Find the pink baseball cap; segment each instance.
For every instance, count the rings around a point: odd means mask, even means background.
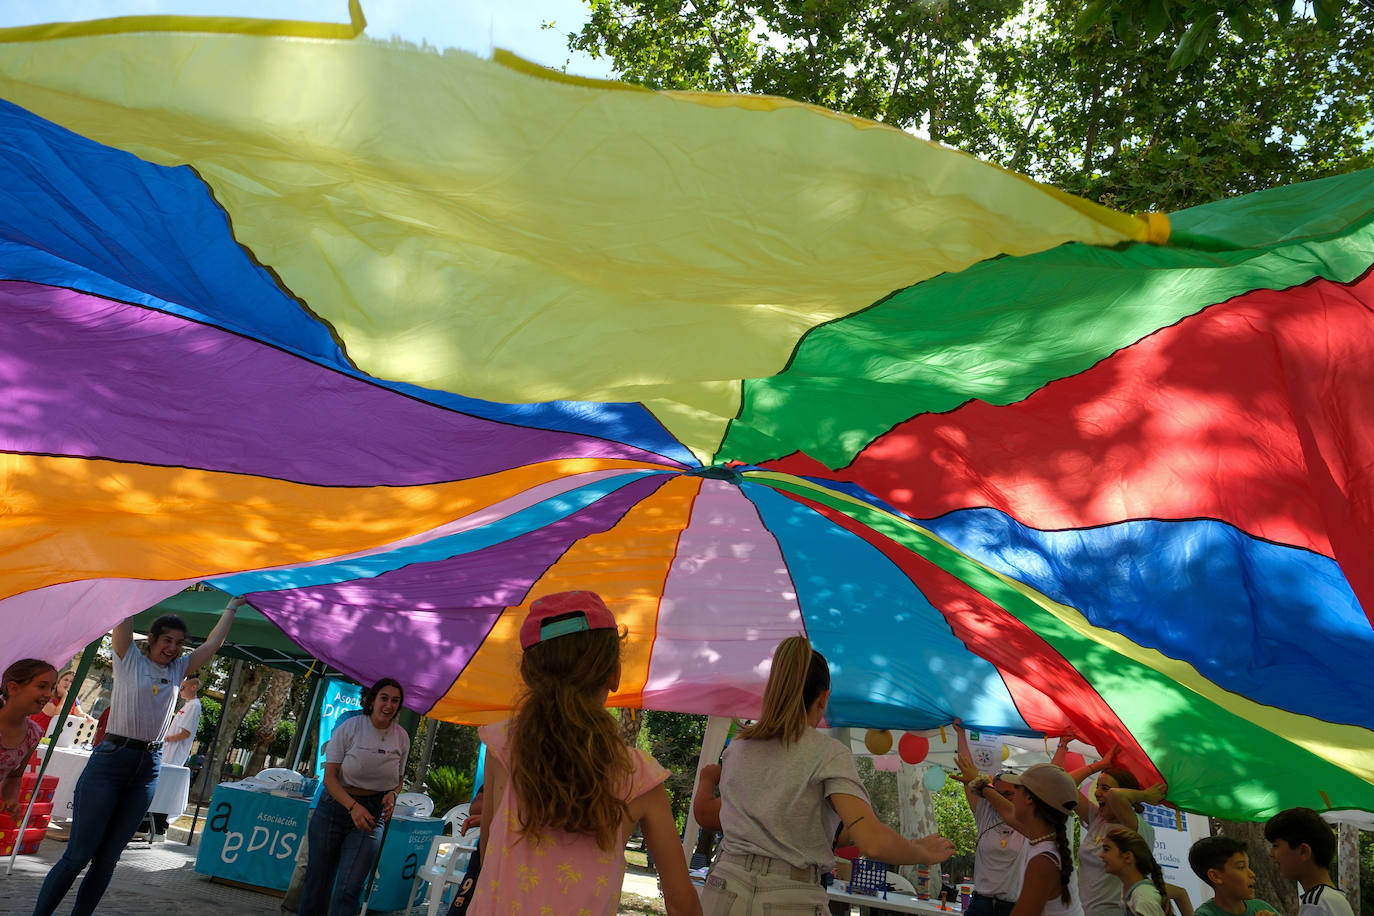
[[[590,591],[581,590],[554,593],[540,597],[533,602],[520,630],[521,649],[571,633],[605,629],[618,630],[617,622],[598,594]]]

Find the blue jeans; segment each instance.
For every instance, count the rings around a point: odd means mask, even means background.
[[[75,787],[70,839],[62,856],[52,867],[40,890],[33,916],[49,916],[57,909],[80,872],[90,862],[90,867],[78,890],[72,916],[89,916],[94,913],[110,881],[121,854],[141,823],[153,798],[161,764],[161,750],[151,753],[139,748],[116,746],[107,740],[94,749]]]
[[[383,799],[381,794],[357,799],[357,804],[367,810],[376,820],[372,831],[356,830],[349,812],[326,792],[322,796],[308,826],[308,861],[297,916],[356,916],[361,908],[361,898],[365,883],[376,861],[384,828],[381,812]]]

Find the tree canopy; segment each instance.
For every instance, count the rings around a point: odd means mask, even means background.
[[[659,89],[704,90],[780,95],[891,124],[1123,210],[1175,210],[1217,199],[1374,165],[1374,25],[1352,13],[1296,14],[1248,29],[1241,13],[1216,22],[1183,51],[1191,65],[1180,67],[1179,36],[1192,30],[1187,10],[1168,0],[1169,17],[1146,16],[1125,0],[1088,8],[1067,0],[982,0],[900,3],[877,0],[636,0],[589,0],[592,16],[580,32],[568,35],[570,47],[610,59],[621,79]]]

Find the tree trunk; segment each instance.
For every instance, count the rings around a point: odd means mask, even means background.
[[[1360,888],[1359,828],[1353,825],[1343,823],[1338,825],[1337,873],[1333,876],[1351,904],[1352,913],[1360,914]]]
[[[252,757],[245,771],[246,775],[251,775],[261,771],[266,761],[269,748],[275,738],[277,727],[281,720],[289,698],[293,677],[289,671],[278,669],[272,669],[270,682],[267,688],[266,699],[261,722],[256,734]]]
[[[437,720],[426,718],[423,720],[424,738],[421,756],[415,778],[413,783],[414,787],[422,787],[426,779],[438,731],[438,724]]]
[[[932,764],[911,765],[903,761],[897,773],[899,812],[899,832],[908,837],[923,837],[938,832],[931,794],[924,784],[925,775]],[[931,895],[937,899],[941,889],[940,866],[931,866],[929,870]],[[902,866],[896,871],[917,886],[917,866]]]
[[[622,739],[627,746],[632,747],[637,746],[638,737],[643,723],[643,715],[641,710],[629,708],[620,708],[619,713],[619,723]]]
[[[1255,874],[1255,897],[1274,905],[1280,913],[1293,913],[1297,911],[1298,905],[1295,883],[1282,878],[1268,853],[1269,845],[1264,837],[1263,824],[1255,822],[1233,822],[1215,818],[1209,818],[1212,835],[1222,835],[1231,837],[1245,843],[1250,852],[1250,865]]]
[[[201,797],[208,797],[220,780],[224,759],[232,746],[237,729],[252,706],[261,695],[268,681],[268,668],[236,659],[233,664],[215,740],[206,754],[200,792]]]

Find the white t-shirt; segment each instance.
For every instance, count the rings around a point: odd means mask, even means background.
[[[1043,905],[1042,916],[1084,916],[1084,911],[1080,903],[1073,880],[1069,880],[1070,900],[1068,904],[1063,903],[1061,896],[1056,894]],[[1028,845],[1024,850],[1024,861],[1027,868],[1036,857],[1047,853],[1052,857],[1057,870],[1061,864],[1057,840],[1051,839]]]
[[[839,819],[827,799],[832,794],[848,794],[868,801],[867,793],[858,775],[851,751],[837,740],[810,727],[796,743],[784,746],[780,740],[736,739],[726,749],[722,763],[721,794],[721,819],[724,835],[722,852],[735,855],[762,855],[783,860],[795,867],[822,866],[827,872],[834,862],[832,843]]]
[[[1120,916],[1123,912],[1122,897],[1123,889],[1121,881],[1114,876],[1106,873],[1101,853],[1107,832],[1117,824],[1107,821],[1104,808],[1098,808],[1080,844],[1078,858],[1078,884],[1079,896],[1085,916]],[[1142,816],[1138,816],[1136,830],[1145,840],[1150,849],[1154,850],[1154,829]]]
[[[991,803],[980,797],[975,797],[974,815],[978,836],[975,855],[974,890],[981,895],[1011,902],[1017,900],[1024,868],[1022,856],[1025,848],[1026,837],[1006,824]]]
[[[1347,898],[1338,888],[1328,885],[1315,885],[1301,894],[1297,916],[1353,916],[1352,908]]]
[[[123,658],[113,652],[114,682],[106,733],[144,741],[162,741],[165,737],[177,697],[189,663],[189,655],[183,655],[166,666],[154,664],[134,642],[125,652]]]
[[[336,727],[328,740],[325,752],[326,763],[340,764],[340,780],[345,786],[371,792],[382,792],[397,789],[401,781],[410,746],[409,734],[395,721],[384,730],[377,729],[366,714],[348,719]]]
[[[190,734],[182,740],[165,742],[163,753],[163,763],[183,767],[189,756],[198,729],[201,716],[201,700],[197,697],[188,701],[173,715],[171,723],[167,730],[168,734],[184,729]]]
[[[1165,916],[1164,902],[1158,891],[1149,879],[1144,879],[1134,884],[1122,894],[1123,907],[1130,916]]]

